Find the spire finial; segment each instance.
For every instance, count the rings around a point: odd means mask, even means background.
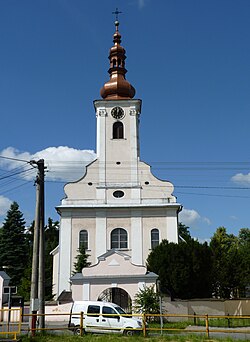
[[[123,12],[120,12],[117,7],[115,12],[111,12],[116,15],[115,27],[116,25],[116,31],[113,36],[113,40],[114,44],[111,48],[109,53],[110,67],[108,71],[110,75],[110,80],[104,84],[104,85],[101,89],[101,94],[102,98],[106,100],[127,99],[132,99],[135,94],[135,90],[133,86],[126,80],[125,75],[127,71],[125,67],[125,61],[126,57],[125,53],[125,49],[120,45],[121,41],[121,36],[118,30],[119,23],[118,20],[118,15]]]
[[[117,27],[117,23],[119,26],[118,15],[122,13],[122,12],[118,10],[118,8],[116,8],[116,9],[113,13],[112,11],[112,14],[115,14],[115,19],[116,19],[115,24]]]

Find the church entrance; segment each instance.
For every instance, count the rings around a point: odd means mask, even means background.
[[[105,290],[99,295],[98,300],[99,301],[113,302],[114,303],[120,306],[126,312],[131,312],[132,310],[132,301],[128,293],[123,289],[115,287],[116,288],[109,288]]]

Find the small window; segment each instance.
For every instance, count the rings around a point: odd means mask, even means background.
[[[120,190],[118,190],[114,192],[113,195],[115,198],[120,198],[124,196],[124,192]]]
[[[127,241],[127,233],[125,229],[121,228],[115,228],[111,233],[111,249],[127,249],[128,244]]]
[[[116,311],[112,308],[107,306],[104,306],[102,310],[102,313],[103,317],[112,318],[118,318],[119,316]]]
[[[91,182],[89,182],[88,185],[91,186],[94,184]]]
[[[145,185],[149,185],[149,182],[147,181],[145,181]]]
[[[124,135],[124,132],[123,123],[119,121],[118,121],[113,124],[113,139],[123,139]]]
[[[151,230],[151,249],[153,249],[157,246],[159,245],[159,230],[155,228]]]
[[[90,316],[99,316],[100,312],[100,306],[96,305],[90,305],[88,306],[87,315]]]
[[[88,234],[87,230],[81,230],[79,233],[79,248],[83,247],[86,251],[88,248]]]

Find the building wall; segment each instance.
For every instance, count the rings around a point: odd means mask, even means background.
[[[250,315],[250,299],[239,299],[221,300],[214,299],[200,300],[177,300],[171,301],[169,297],[163,297],[163,313],[173,314],[198,315],[220,315],[224,316],[229,315]],[[171,320],[186,320],[186,317],[182,318],[177,318],[171,318]]]

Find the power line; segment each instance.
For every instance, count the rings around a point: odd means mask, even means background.
[[[12,177],[18,175],[26,173],[31,170],[33,170],[33,168],[28,169],[24,170],[23,170],[16,172],[13,173],[2,177],[0,177],[0,181],[1,180]]]
[[[17,189],[26,185],[32,181],[28,181],[24,182],[24,183],[9,189],[2,192],[1,191],[1,195],[11,192]]]
[[[31,162],[26,160],[16,158],[1,156],[0,154],[0,158],[10,160],[23,162],[28,163]]]

